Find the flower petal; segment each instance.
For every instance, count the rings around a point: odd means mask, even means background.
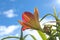
[[[32,19],[34,19],[34,15],[32,13],[28,12],[24,12],[22,16],[22,18],[24,22],[28,22]]]
[[[28,23],[22,22],[19,20],[17,21],[23,26],[22,30],[24,31],[26,29],[30,29],[31,28],[30,25],[26,24]]]
[[[35,8],[34,11],[35,23],[35,25],[38,27],[36,28],[40,28],[39,17],[38,10],[39,9]]]
[[[39,21],[38,9],[36,7],[34,10],[34,15],[36,20]]]
[[[22,30],[25,31],[23,30],[30,29],[30,27],[24,26],[23,26]]]

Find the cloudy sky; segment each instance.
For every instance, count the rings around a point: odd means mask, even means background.
[[[41,18],[46,14],[50,13],[53,14],[53,6],[55,6],[58,14],[59,11],[60,13],[60,0],[0,0],[0,39],[7,36],[19,36],[20,34],[21,25],[16,21],[21,20],[22,20],[22,16],[21,18],[23,12],[26,11],[28,11],[34,13],[34,9],[35,7],[38,8],[39,12],[39,17]],[[35,38],[37,38],[37,39],[38,40],[39,37],[36,31],[34,29],[33,31],[25,30],[24,32],[24,36],[25,34],[29,34],[29,33],[34,35],[38,37]],[[41,23],[48,21],[46,20],[53,20],[55,18],[48,16],[50,17],[45,18],[43,22]],[[28,36],[26,39],[26,40],[30,40],[28,39],[32,40],[32,38]],[[50,19],[48,19],[48,18],[49,18]],[[34,32],[36,33],[33,33]],[[41,40],[41,37],[40,39]]]

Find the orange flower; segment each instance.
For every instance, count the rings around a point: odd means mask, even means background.
[[[29,29],[36,29],[40,30],[41,29],[40,26],[38,14],[38,11],[36,7],[34,10],[34,14],[33,14],[30,12],[24,12],[22,15],[22,19],[23,21],[18,20],[19,23],[23,26],[22,30]]]

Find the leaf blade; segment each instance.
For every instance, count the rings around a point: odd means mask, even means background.
[[[6,37],[0,40],[3,40],[12,38],[21,39],[18,37],[13,36],[10,36]]]
[[[29,35],[35,40],[37,40],[33,35],[29,34],[27,35],[26,36],[25,34],[24,39]]]
[[[46,35],[42,32],[38,30],[37,31],[41,37],[42,39],[43,40],[47,40]]]

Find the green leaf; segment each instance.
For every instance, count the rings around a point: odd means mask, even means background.
[[[25,39],[29,34],[27,35],[25,35],[24,38]]]
[[[54,16],[57,21],[58,19],[58,17],[56,13],[56,8],[54,6]]]
[[[10,36],[6,37],[0,40],[3,40],[12,38],[21,39],[18,37],[13,36]]]
[[[25,34],[24,39],[29,35],[35,40],[37,40],[33,35],[29,34],[27,35],[26,36]]]
[[[34,36],[30,34],[31,37],[35,40],[37,39],[34,37]]]
[[[53,16],[53,14],[48,14],[44,15],[40,21],[38,22],[41,22],[45,17],[50,16],[54,17],[57,21],[59,20],[57,16],[54,15],[56,15],[55,12]]]
[[[50,16],[54,16],[51,14],[48,14],[44,15],[40,21],[41,22],[45,17]]]
[[[56,14],[56,8],[54,6],[54,16],[58,16]]]
[[[41,36],[42,40],[47,40],[47,39],[46,35],[42,32],[38,30],[37,31],[40,36]]]
[[[53,30],[52,34],[53,36],[56,32],[57,31],[53,29],[52,32]]]

